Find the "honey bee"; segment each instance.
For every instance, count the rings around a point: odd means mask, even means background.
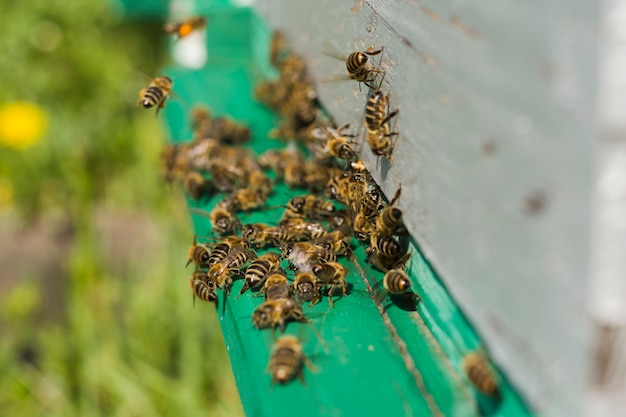
[[[249,244],[245,240],[239,237],[235,236],[229,236],[225,238],[214,247],[206,263],[206,267],[210,267],[218,263],[224,259],[234,250],[243,248],[244,249],[249,249]]]
[[[251,246],[259,248],[274,244],[281,239],[288,236],[280,236],[280,229],[260,223],[255,224],[248,224],[243,226],[242,231],[242,235]]]
[[[292,285],[292,289],[295,297],[301,302],[311,302],[314,300],[319,299],[319,289],[317,285],[317,280],[314,274],[310,272],[300,272],[296,274],[295,280]]]
[[[465,355],[462,366],[465,373],[470,381],[478,391],[488,396],[499,398],[500,394],[497,379],[483,355],[475,351]]]
[[[296,337],[290,335],[286,335],[279,338],[273,345],[268,366],[268,370],[271,374],[272,379],[272,383],[286,384],[297,377],[304,383],[303,368],[305,364],[309,369],[313,369],[313,366],[303,352],[300,342]]]
[[[198,268],[204,268],[209,266],[210,254],[209,248],[204,244],[198,244],[196,236],[194,236],[193,244],[188,251],[188,257],[186,267],[191,263],[195,263]]]
[[[325,249],[334,252],[337,256],[348,255],[351,251],[350,242],[351,236],[347,234],[340,230],[336,230],[332,232],[327,233],[323,236],[313,240],[312,243]]]
[[[291,218],[303,218],[305,217],[313,219],[328,217],[334,213],[336,209],[332,203],[316,195],[309,194],[303,197],[301,196],[292,198],[287,204],[286,209],[281,220],[281,224]]]
[[[389,95],[385,96],[381,90],[377,90],[372,93],[368,99],[365,112],[365,122],[367,130],[366,139],[373,154],[377,156],[382,156],[391,161],[391,155],[395,142],[391,138],[399,134],[392,131],[389,123],[390,119],[397,115],[399,110],[389,113]]]
[[[265,282],[263,290],[266,300],[274,300],[287,298],[291,298],[291,293],[289,284],[287,278],[285,274],[282,270],[277,270],[270,275]]]
[[[398,257],[403,255],[403,251],[402,247],[399,242],[390,235],[383,234],[378,232],[372,232],[370,238],[370,249],[375,252],[384,256],[389,257]]]
[[[282,64],[285,58],[290,52],[288,43],[285,34],[279,30],[273,32],[272,37],[270,41],[270,61],[273,66],[277,68],[281,67]]]
[[[208,279],[214,282],[217,287],[225,289],[226,293],[230,293],[230,288],[232,284],[232,274],[240,274],[239,268],[243,267],[251,258],[255,257],[253,252],[243,249],[233,249],[227,256],[220,261],[212,265],[207,272]]]
[[[245,282],[239,294],[240,297],[247,289],[259,287],[264,282],[268,275],[279,268],[282,258],[281,254],[274,252],[268,252],[251,263],[248,267],[245,274]]]
[[[366,50],[353,52],[346,58],[340,56],[333,53],[327,53],[325,54],[337,59],[345,61],[348,78],[359,82],[359,89],[361,82],[370,88],[374,88],[370,83],[374,81],[378,73],[382,73],[383,70],[373,69],[368,57],[378,55],[383,51],[383,47],[375,51],[373,46]]]
[[[325,236],[327,232],[321,223],[317,223],[307,222],[300,218],[290,218],[280,224],[280,228],[286,231],[294,237],[293,241],[297,240],[299,241],[306,240],[317,239]],[[288,242],[288,240],[280,240],[283,242]]]
[[[227,199],[229,208],[234,211],[249,211],[263,206],[267,199],[267,195],[262,190],[254,188],[243,188],[234,191]]]
[[[375,228],[374,224],[372,223],[362,211],[358,211],[354,216],[352,227],[355,238],[360,241],[366,241],[371,240],[371,234]]]
[[[359,202],[359,210],[367,220],[371,222],[376,221],[379,216],[379,212],[385,208],[385,206],[380,193],[378,189],[374,187],[374,189],[367,191],[363,197]],[[391,206],[393,206],[394,201],[393,199]]]
[[[288,259],[291,265],[302,272],[311,272],[311,265],[322,262],[335,262],[337,258],[335,253],[320,246],[315,245],[309,242],[289,243],[282,248],[284,256]]]
[[[189,171],[183,178],[183,187],[188,194],[195,200],[200,200],[203,196],[207,196],[210,192],[212,183],[208,180],[201,174],[195,171]]]
[[[223,235],[231,233],[237,228],[241,229],[241,224],[239,220],[231,210],[227,202],[224,201],[216,205],[209,214],[210,221],[213,228],[219,235]]]
[[[317,285],[321,288],[328,287],[329,305],[334,308],[334,303],[332,297],[336,288],[341,288],[343,296],[347,296],[347,283],[346,279],[347,271],[342,265],[336,262],[328,262],[326,263],[322,263],[316,264],[311,267],[311,272],[317,277]],[[315,299],[311,304],[312,305],[317,304]]]
[[[391,235],[398,234],[398,231],[402,224],[402,211],[395,206],[395,202],[400,198],[401,188],[399,188],[389,205],[380,213],[376,219],[376,231],[379,233]]]
[[[190,277],[189,284],[191,290],[194,295],[193,300],[195,306],[195,298],[197,297],[205,301],[210,302],[217,302],[217,295],[215,291],[215,286],[213,282],[208,277],[206,271],[197,271]]]
[[[261,191],[265,196],[269,196],[272,192],[273,188],[272,180],[265,174],[259,170],[254,170],[249,173],[248,179],[248,188],[255,189]]]
[[[179,40],[189,35],[193,32],[204,28],[207,26],[208,20],[205,16],[198,16],[196,17],[191,17],[179,22],[169,22],[164,25],[164,31],[168,34],[175,35]]]
[[[328,127],[326,128],[327,134],[327,140],[324,148],[320,150],[316,156],[319,159],[326,159],[332,157],[342,159],[346,161],[351,161],[356,158],[357,154],[353,147],[354,142],[351,141],[347,138],[354,137],[353,135],[348,135],[343,132],[350,127],[350,123],[336,129]]]
[[[288,320],[292,320],[304,323],[308,322],[299,304],[291,298],[281,298],[279,299],[270,299],[261,304],[253,313],[252,320],[253,324],[259,329],[279,327],[281,333],[284,332],[285,324]]]
[[[409,277],[403,269],[390,269],[385,275],[383,279],[383,285],[387,294],[404,295],[412,297],[419,301],[422,298],[411,290],[411,282]]]
[[[369,171],[362,160],[357,160],[355,161],[350,161],[348,165],[351,170],[355,172],[364,173],[369,173]]]
[[[158,114],[161,108],[165,107],[166,103],[166,99],[169,95],[173,86],[173,80],[167,76],[159,76],[152,80],[147,88],[142,89],[139,94],[140,98],[137,105],[141,105],[145,108],[149,108],[157,106],[155,118]]]

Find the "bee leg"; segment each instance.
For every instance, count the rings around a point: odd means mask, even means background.
[[[237,299],[238,299],[246,292],[249,287],[247,282],[245,282],[239,294],[236,298]]]
[[[157,106],[155,114],[155,118],[158,118],[158,115],[161,108],[165,107],[166,104],[165,99],[165,98],[161,100],[161,101]]]
[[[384,47],[383,45],[379,50],[373,50],[374,46],[370,46],[364,53],[365,53],[370,56],[374,56],[379,54],[383,51]]]
[[[335,287],[334,286],[330,286],[328,293],[327,293],[329,301],[329,304],[331,308],[334,308],[334,304],[333,297]]]

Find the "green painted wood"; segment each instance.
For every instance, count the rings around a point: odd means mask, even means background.
[[[218,315],[245,411],[250,416],[339,416],[364,415],[529,416],[530,412],[500,373],[503,399],[499,402],[477,395],[460,370],[461,359],[467,351],[481,346],[480,340],[414,244],[409,270],[416,290],[424,299],[415,312],[406,311],[389,302],[384,303],[389,321],[407,347],[404,357],[375,303],[369,296],[360,269],[371,284],[380,280],[382,275],[367,266],[363,249],[354,242],[355,256],[361,267],[343,260],[349,271],[348,281],[352,286],[349,297],[336,300],[334,310],[329,307],[326,298],[313,308],[305,307],[305,312],[319,332],[328,350],[324,349],[310,325],[289,324],[286,331],[304,340],[306,353],[317,368],[315,372],[305,370],[305,386],[296,381],[286,386],[272,386],[266,368],[274,336],[271,331],[259,331],[251,325],[251,313],[263,300],[248,292],[237,301],[233,295],[226,301],[220,293]],[[191,134],[187,118],[192,105],[207,104],[215,115],[228,115],[249,125],[253,131],[253,149],[258,152],[282,145],[266,138],[278,118],[252,98],[253,85],[260,79],[269,75],[267,60],[268,28],[248,9],[223,9],[210,16],[213,23],[207,33],[209,60],[205,68],[198,71],[187,71],[173,68],[167,73],[174,78],[174,90],[179,99],[172,99],[161,114],[174,142],[189,140]],[[282,208],[241,216],[244,223],[257,222],[276,224]],[[267,203],[270,208],[304,191],[290,190],[280,185]],[[191,218],[194,232],[202,236],[211,234],[208,218],[194,214]],[[201,203],[188,201],[189,206],[207,210],[223,196],[217,196],[210,201]],[[193,309],[190,296],[189,314],[202,314],[202,308]],[[236,281],[232,292],[237,295],[243,282]],[[413,373],[406,367],[407,360],[415,363]],[[181,286],[187,281],[181,276]]]

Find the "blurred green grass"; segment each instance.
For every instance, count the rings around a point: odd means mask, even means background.
[[[147,82],[138,70],[153,75],[166,63],[160,22],[125,21],[105,2],[51,0],[47,2],[4,2],[0,41],[3,57],[0,61],[0,104],[24,100],[38,104],[48,115],[48,130],[36,145],[21,151],[0,145],[0,182],[7,193],[0,207],[0,336],[3,342],[0,346],[0,408],[2,415],[117,416],[215,416],[243,414],[213,306],[198,302],[194,310],[187,284],[188,272],[183,267],[192,233],[181,194],[162,183],[159,174],[159,153],[165,139],[153,112],[136,108],[137,92]]]

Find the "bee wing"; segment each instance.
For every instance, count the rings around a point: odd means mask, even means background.
[[[334,59],[342,61],[345,63],[348,57],[346,54],[340,52],[336,45],[329,41],[324,44],[323,50],[320,52],[323,54]]]

